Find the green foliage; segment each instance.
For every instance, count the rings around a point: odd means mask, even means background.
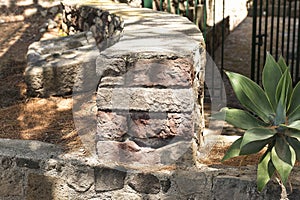
[[[257,170],[257,187],[260,192],[276,172],[285,186],[296,161],[300,159],[300,81],[293,89],[291,76],[287,65],[282,57],[276,62],[272,55],[268,54],[262,75],[262,80],[263,88],[248,78],[239,74],[231,72],[225,72],[229,78],[235,93],[238,99],[245,109],[245,110],[230,108],[223,108],[219,113],[213,114],[213,118],[223,120],[235,126],[245,130],[244,135],[233,143],[226,153],[222,160],[223,161],[236,156],[254,154],[266,147],[266,150],[259,162]]]

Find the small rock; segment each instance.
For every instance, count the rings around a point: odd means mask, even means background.
[[[23,14],[25,17],[29,17],[37,13],[38,9],[36,8],[29,8],[25,10]]]
[[[76,32],[75,28],[71,26],[69,29],[69,35],[73,35],[77,33]]]
[[[46,28],[42,28],[38,31],[41,33],[42,33],[46,32]]]
[[[57,13],[59,9],[56,5],[55,7],[53,7],[49,10],[49,14],[50,13],[53,15]]]
[[[41,10],[40,13],[43,17],[46,17],[47,13],[47,10]]]
[[[57,23],[51,19],[48,19],[47,24],[48,22],[48,29],[52,29],[57,27]]]
[[[150,194],[155,194],[159,193],[160,189],[159,179],[155,176],[151,174],[136,174],[138,175],[133,175],[133,177],[129,181],[128,185],[136,191],[141,193]]]
[[[48,29],[48,25],[50,25],[46,22],[40,27],[43,28]]]

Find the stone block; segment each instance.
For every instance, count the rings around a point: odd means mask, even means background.
[[[26,193],[25,199],[28,200],[35,200],[39,199],[48,200],[62,200],[69,199],[68,194],[69,194],[68,189],[68,188],[63,180],[55,177],[52,177],[38,174],[30,173],[27,178]]]
[[[192,89],[169,89],[147,88],[99,88],[97,92],[97,107],[102,110],[114,110],[135,111],[158,112],[192,112],[194,108],[194,97]]]
[[[127,121],[127,117],[121,114],[115,113],[117,112],[112,112],[98,111],[97,118],[97,129],[98,139],[101,140],[115,140],[119,141],[123,139],[123,137],[128,131]]]
[[[255,181],[255,177],[254,176],[250,178],[248,177],[221,176],[219,176],[214,179],[214,182],[212,190],[213,195],[213,199],[219,200],[228,199],[238,199],[261,200],[267,200],[280,199],[281,189],[279,185],[276,185],[279,183],[273,183],[272,185],[272,182],[268,183],[266,188],[260,193],[258,193]]]
[[[159,113],[137,112],[118,112],[98,111],[97,140],[105,140],[124,141],[128,138],[135,142],[138,146],[143,147],[159,148],[168,144],[173,140],[191,140],[193,136],[193,125],[191,115],[186,113]]]
[[[128,185],[131,187],[136,191],[140,193],[149,194],[156,194],[160,192],[160,183],[158,178],[152,174],[147,174],[139,173],[141,174],[133,174],[128,183]]]
[[[149,166],[154,167],[158,167],[172,165],[177,164],[181,166],[190,166],[194,165],[195,156],[193,153],[196,149],[191,149],[193,146],[192,141],[181,141],[171,140],[169,144],[157,149],[140,147],[135,142],[130,140],[127,140],[123,142],[111,141],[97,141],[97,154],[102,163],[113,163],[111,162],[127,165],[133,167],[145,167]]]
[[[23,172],[17,169],[9,169],[9,168],[6,170],[1,170],[0,173],[0,199],[2,199],[8,197],[15,197],[16,199],[22,197],[24,198],[24,192],[23,187],[24,177],[25,177]]]
[[[179,171],[173,175],[174,184],[176,185],[176,189],[178,190],[178,194],[180,194],[184,196],[190,196],[192,195],[203,194],[201,195],[203,199],[208,199],[209,193],[210,195],[209,189],[211,188],[209,188],[211,184],[207,178],[206,174],[202,172],[198,172],[194,171],[193,172],[185,171]]]
[[[38,169],[40,168],[39,163],[39,161],[35,161],[30,159],[20,158],[16,158],[16,163],[18,167],[24,167],[32,169]]]
[[[96,47],[94,42],[89,41],[88,33],[84,33],[73,36],[37,42],[30,45],[27,55],[27,66],[25,70],[25,79],[27,86],[27,95],[34,96],[66,95],[67,95],[72,93],[74,89],[78,92],[95,89],[97,85],[95,67],[95,62],[96,58],[99,53],[98,49]]]
[[[143,199],[142,196],[134,193],[127,193],[123,191],[119,191],[121,192],[116,192],[112,195],[112,199],[117,200],[141,200]]]
[[[110,191],[121,189],[124,187],[124,181],[126,177],[127,173],[128,172],[117,170],[118,169],[104,168],[96,167],[95,170],[95,189],[97,192],[101,192]]]
[[[89,190],[90,188],[94,183],[94,169],[86,166],[80,166],[72,167],[74,166],[70,166],[65,170],[65,174],[67,181],[68,186],[72,188],[77,192],[85,192]]]
[[[99,69],[97,71],[99,76],[104,76],[100,83],[100,87],[112,86],[116,86],[120,85],[130,87],[151,87],[174,88],[188,88],[192,87],[193,81],[193,68],[192,61],[188,58],[169,58],[165,58],[157,59],[159,58],[145,59],[145,58],[127,62],[125,65],[125,59],[119,59],[115,58],[109,59],[101,56],[97,58],[97,62],[101,63],[105,63],[105,68]],[[117,69],[124,69],[122,70],[115,70]]]
[[[39,142],[41,141],[27,140],[5,139],[0,139],[0,146],[1,148],[0,155],[3,155],[13,157],[20,158],[19,162],[19,166],[23,166],[27,163],[26,162],[34,168],[36,167],[37,168],[39,160],[58,157],[57,156],[62,153],[62,150],[57,146],[49,143]],[[12,161],[7,161],[10,162]]]
[[[157,138],[164,139],[169,139],[175,137],[186,138],[184,139],[190,140],[193,136],[193,126],[191,113],[159,113],[137,112],[130,112],[128,122],[129,129],[128,133],[131,137],[140,139],[144,139],[149,140]]]

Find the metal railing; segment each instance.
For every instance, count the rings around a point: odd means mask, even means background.
[[[290,67],[290,69],[294,83],[298,82],[300,79],[300,75],[299,71],[300,67],[300,1],[298,0],[291,1],[285,0],[253,0],[253,24],[252,45],[251,78],[260,84],[261,80],[261,71],[262,71],[267,52],[273,55],[277,61],[280,56],[283,56]]]

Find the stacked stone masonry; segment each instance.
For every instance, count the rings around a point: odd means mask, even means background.
[[[170,165],[175,163],[185,166],[195,165],[197,148],[202,138],[203,124],[203,110],[202,105],[204,81],[204,71],[205,55],[203,38],[199,29],[185,18],[171,14],[152,11],[148,9],[132,8],[123,4],[103,4],[64,2],[63,7],[64,30],[71,36],[45,41],[41,41],[30,45],[28,53],[28,66],[25,73],[28,89],[28,94],[41,96],[73,94],[81,93],[89,96],[93,91],[97,91],[97,129],[95,149],[98,157],[107,162],[148,165]]]
[[[210,168],[206,166],[195,168],[197,147],[200,142],[203,126],[203,110],[202,106],[204,79],[205,54],[202,35],[198,29],[186,19],[179,16],[143,9],[131,8],[123,4],[114,5],[105,1],[97,2],[77,2],[78,6],[72,1],[65,11],[66,30],[75,34],[67,37],[37,42],[30,46],[28,53],[28,65],[25,75],[28,86],[28,94],[36,96],[63,95],[74,93],[88,94],[97,92],[97,130],[95,148],[98,154],[89,156],[78,153],[64,153],[56,146],[35,141],[0,140],[0,199],[27,200],[44,199],[93,199],[126,199],[130,200],[157,199],[212,199],[216,200],[237,199],[279,199],[280,189],[277,183],[271,182],[261,194],[256,191],[255,174],[253,167],[238,168]],[[300,181],[297,169],[292,177],[294,188],[293,193],[288,196],[292,199],[298,199]],[[110,28],[111,24],[115,24],[114,19],[119,20],[117,27]],[[81,16],[74,17],[74,12]],[[91,16],[95,18],[90,23]],[[74,21],[68,25],[68,20]]]
[[[144,168],[142,171],[126,167],[117,166],[112,163],[109,165],[101,165],[92,157],[83,157],[79,155],[69,154],[63,153],[60,149],[53,145],[35,141],[28,141],[0,139],[0,176],[1,180],[0,189],[0,199],[11,200],[35,200],[39,199],[48,200],[85,200],[89,199],[94,200],[140,200],[151,199],[155,200],[162,199],[167,200],[206,199],[223,200],[240,199],[269,200],[280,199],[280,187],[277,182],[271,181],[261,193],[257,193],[255,181],[256,176],[254,166],[250,167],[234,168],[211,168],[207,167],[197,168],[179,169],[175,167],[171,168]],[[300,182],[299,177],[300,177],[298,168],[296,168],[291,177],[291,181],[293,185],[293,192],[289,192],[288,199],[298,199],[300,192],[299,188]]]

